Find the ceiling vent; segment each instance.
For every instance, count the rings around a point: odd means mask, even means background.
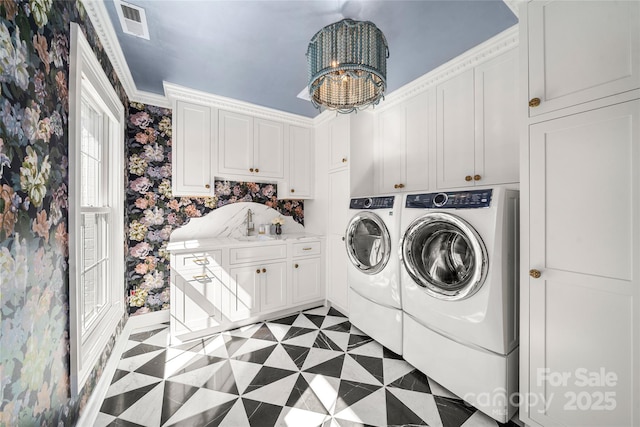
[[[143,8],[121,1],[116,1],[116,9],[119,17],[123,32],[132,35],[149,40],[149,32],[145,12]]]

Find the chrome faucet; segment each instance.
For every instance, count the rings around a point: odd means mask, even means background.
[[[246,234],[248,237],[255,228],[253,222],[253,213],[250,208],[247,211],[246,225],[247,223]]]

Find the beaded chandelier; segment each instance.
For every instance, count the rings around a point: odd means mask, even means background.
[[[308,89],[311,101],[317,109],[323,107],[343,113],[348,113],[379,103],[386,89],[386,60],[389,54],[386,38],[376,25],[368,21],[356,21],[349,19],[344,19],[323,28],[314,35],[309,44],[306,56],[308,61],[309,77]]]

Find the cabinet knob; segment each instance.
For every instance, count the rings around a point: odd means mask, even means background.
[[[405,187],[404,184],[400,183],[399,185],[398,183],[398,188],[402,189],[403,188]]]
[[[341,162],[342,160],[342,163],[346,163],[347,162],[347,158],[342,158]]]
[[[210,189],[210,184],[205,184],[205,188],[208,189]]]
[[[540,271],[535,269],[531,269],[529,272],[529,274],[532,278],[536,279],[541,277],[541,273]]]
[[[267,272],[266,268],[263,268],[262,271],[262,273],[266,273]]]
[[[291,189],[290,192],[293,193],[296,191],[293,189]]]
[[[397,189],[399,188],[398,184],[394,184],[394,188]]]
[[[342,237],[342,241],[345,241],[345,237],[343,235]]]
[[[257,269],[256,272],[258,274],[260,274],[260,269]]]
[[[468,175],[466,176],[465,177],[465,181],[470,182],[468,181],[472,181],[473,177],[472,179],[472,176]]]
[[[298,268],[300,266],[298,264],[294,264],[294,268]]]
[[[476,181],[477,181],[481,180],[481,176],[479,175],[474,175],[473,179]]]
[[[250,168],[249,170],[250,172],[254,172],[254,168]]]
[[[258,167],[257,169],[256,167],[255,172],[258,173],[259,171]]]
[[[529,101],[529,107],[535,107],[539,106],[541,102],[540,98],[534,98]]]

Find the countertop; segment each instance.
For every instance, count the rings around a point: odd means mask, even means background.
[[[316,240],[324,238],[325,236],[307,233],[292,233],[288,234],[283,234],[278,236],[270,235],[263,238],[259,235],[251,235],[248,240],[246,237],[235,238],[229,237],[221,237],[197,239],[178,241],[171,241],[167,246],[167,250],[173,253],[178,253],[187,252],[204,249],[215,249],[231,247],[264,246],[279,244],[289,242]]]

